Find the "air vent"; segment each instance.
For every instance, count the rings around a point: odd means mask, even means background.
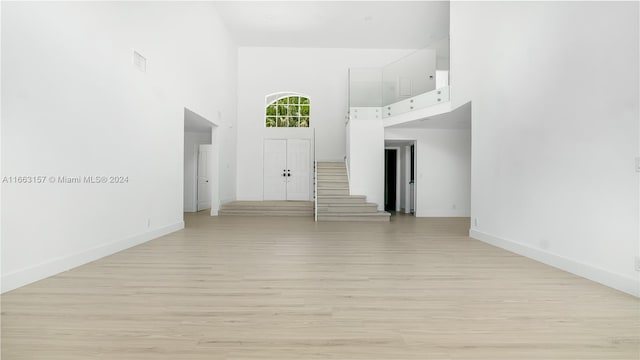
[[[142,72],[146,72],[146,62],[147,62],[146,58],[136,51],[134,51],[133,56],[133,63],[135,68]]]

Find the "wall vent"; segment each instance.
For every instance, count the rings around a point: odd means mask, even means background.
[[[133,55],[133,63],[135,68],[142,72],[146,72],[146,65],[147,59],[139,53],[138,52],[134,50]]]

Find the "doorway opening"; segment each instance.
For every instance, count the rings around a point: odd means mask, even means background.
[[[212,216],[217,215],[218,207],[218,150],[216,142],[217,126],[205,118],[185,107],[184,112],[184,168],[183,177],[184,181],[183,212],[196,212],[208,210]]]
[[[211,159],[213,150],[213,144],[198,144],[197,170],[196,173],[197,178],[196,193],[196,211],[211,209],[212,204],[210,183],[211,173],[211,168],[209,163]]]
[[[398,181],[397,182],[398,171],[397,167],[398,163],[397,159],[398,155],[398,149],[393,149],[385,148],[385,176],[384,189],[385,211],[395,214],[397,210],[397,197],[398,193],[397,189]]]
[[[409,148],[409,161],[408,165],[410,169],[409,174],[409,180],[408,184],[409,188],[408,194],[409,192],[408,202],[409,212],[411,215],[415,215],[415,166],[416,162],[415,161],[415,144],[411,144]]]
[[[400,214],[415,215],[416,209],[416,188],[417,184],[416,177],[417,171],[416,140],[385,140],[385,211],[389,212],[393,215]]]

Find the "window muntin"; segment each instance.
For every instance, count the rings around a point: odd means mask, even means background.
[[[308,128],[310,125],[310,101],[308,97],[298,94],[291,94],[290,93],[278,97],[266,106],[265,119],[265,123],[266,127],[304,127]]]

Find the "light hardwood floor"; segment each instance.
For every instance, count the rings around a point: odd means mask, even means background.
[[[173,360],[208,359],[345,359],[387,360],[418,359],[638,359],[640,355],[640,300],[589,281],[468,238],[468,219],[419,219],[395,216],[390,223],[316,223],[306,218],[209,217],[204,213],[186,215],[187,229],[2,295],[2,359],[65,359],[169,359]]]

